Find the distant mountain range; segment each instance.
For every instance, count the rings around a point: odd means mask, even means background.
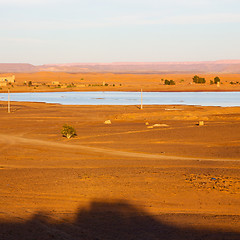
[[[191,62],[126,62],[104,63],[77,63],[55,64],[48,64],[35,66],[30,64],[24,63],[0,63],[0,73],[9,73],[32,72],[38,72],[42,71],[55,72],[66,72],[75,73],[79,72],[86,73],[96,72],[101,73],[134,73],[138,74],[145,73],[240,73],[240,60],[222,60],[220,61],[213,61]]]

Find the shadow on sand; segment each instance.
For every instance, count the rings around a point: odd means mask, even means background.
[[[131,239],[138,239],[151,240],[155,239],[166,240],[193,240],[208,239],[221,240],[226,239],[231,240],[240,239],[240,233],[206,230],[198,230],[194,229],[177,227],[163,222],[128,203],[124,201],[113,202],[93,201],[88,208],[80,208],[74,221],[69,221],[65,219],[54,219],[43,213],[36,214],[30,219],[24,222],[19,221],[13,222],[0,221],[0,240],[48,240],[52,239],[65,240],[70,240],[89,239],[93,240],[102,239],[106,240],[111,239],[117,240],[118,239],[126,240]]]

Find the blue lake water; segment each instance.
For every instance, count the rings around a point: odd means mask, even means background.
[[[119,92],[113,91],[115,92],[48,92],[26,93],[11,93],[10,96],[11,101],[33,102],[37,102],[56,103],[66,105],[139,105],[141,102],[141,92]],[[143,105],[191,105],[214,106],[240,106],[240,92],[143,92]],[[7,93],[0,93],[0,101],[7,101],[8,96]]]

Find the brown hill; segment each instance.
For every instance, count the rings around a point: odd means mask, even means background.
[[[223,60],[219,61],[192,62],[127,62],[105,63],[78,63],[56,64],[50,64],[35,66],[30,64],[16,63],[0,63],[0,72],[37,72],[41,71],[60,72],[72,72],[70,73],[78,72],[87,73],[91,72],[110,73],[151,73],[240,73],[240,60]]]
[[[30,64],[24,63],[0,63],[0,71],[1,73],[16,72],[32,72],[36,71],[36,66]]]
[[[53,64],[43,65],[38,67],[39,71],[54,71],[77,72],[101,72],[124,73],[193,73],[197,72],[206,73],[240,73],[240,60],[224,60],[220,61],[216,61],[194,62],[127,62],[105,63],[87,63],[57,64]]]

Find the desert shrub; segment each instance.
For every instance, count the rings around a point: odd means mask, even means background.
[[[28,84],[29,87],[33,86],[32,85],[32,81],[29,81]]]
[[[214,84],[213,80],[210,80],[210,85]]]
[[[199,76],[195,75],[193,78],[193,82],[198,84],[202,84],[206,82],[205,78],[200,78]]]
[[[220,83],[220,79],[217,75],[214,79],[214,83],[217,84],[219,81]]]
[[[170,80],[170,81],[166,79],[164,83],[166,85],[175,85],[175,81],[174,80]]]
[[[105,83],[105,86],[108,86],[108,83]]]
[[[165,78],[164,84],[166,85],[170,85],[170,81],[166,79]]]
[[[170,85],[175,85],[175,81],[174,80],[170,80],[169,86]]]
[[[61,132],[63,136],[69,139],[72,137],[76,136],[76,134],[77,136],[76,131],[73,127],[66,124],[65,125],[64,124]]]
[[[232,82],[231,80],[230,84],[232,85],[237,84],[239,84],[238,80],[237,82]]]

